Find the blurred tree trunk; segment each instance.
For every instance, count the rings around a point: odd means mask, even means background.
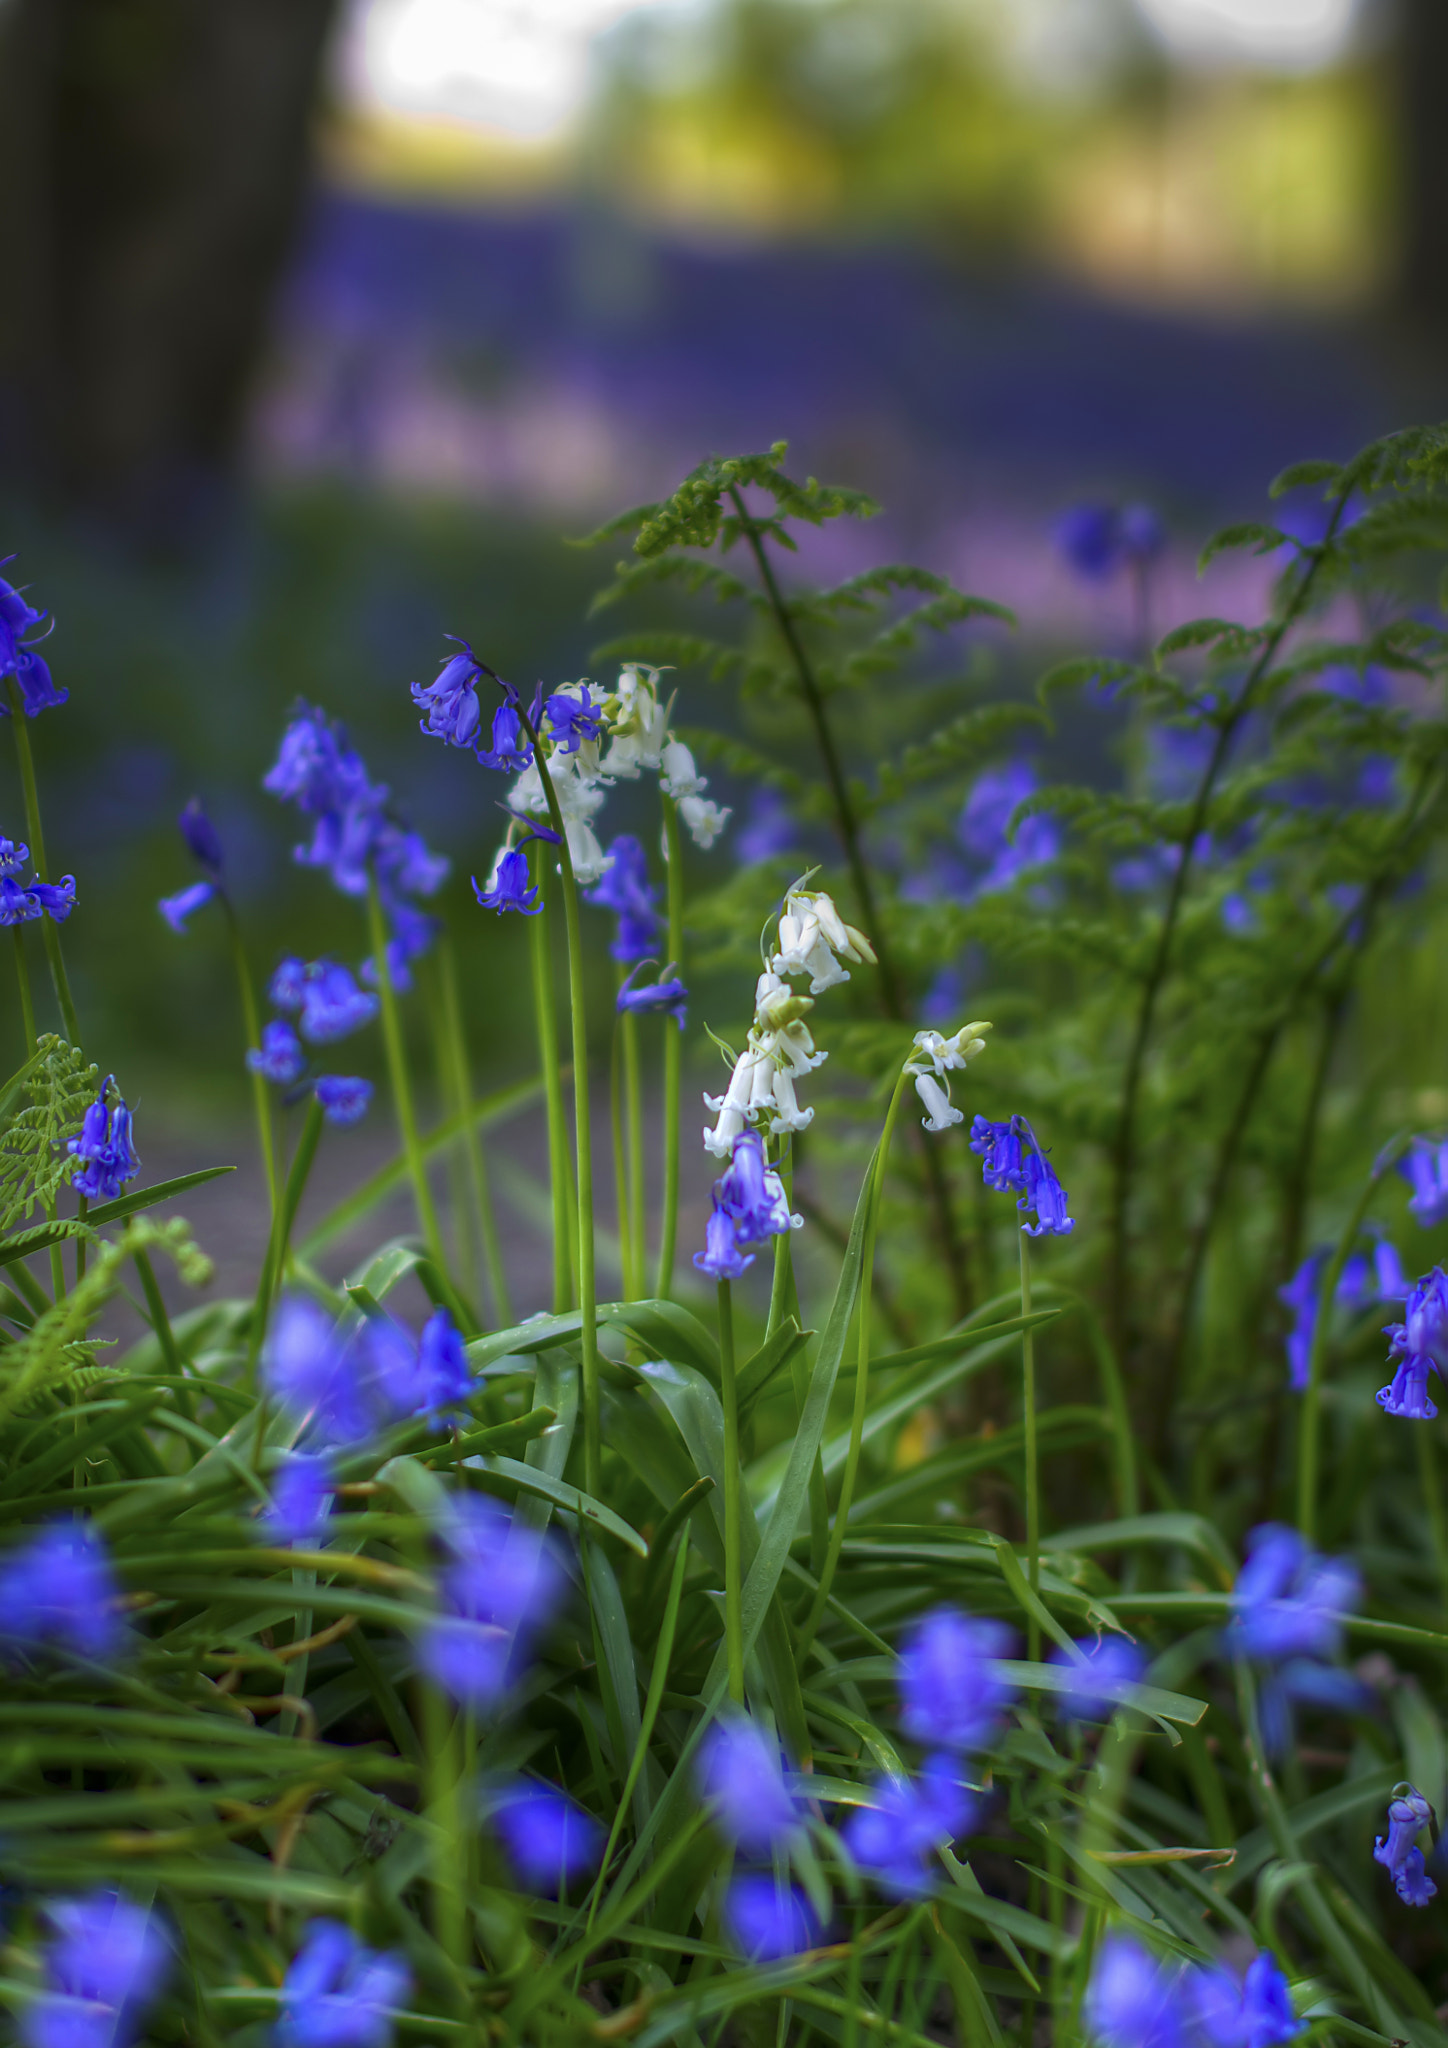
[[[8,463],[72,506],[158,539],[183,538],[235,455],[249,384],[264,343],[271,300],[304,196],[323,57],[339,0],[0,0],[0,245],[6,253],[7,289],[0,307],[0,384],[5,394],[3,444]]]
[[[1398,43],[1398,119],[1402,231],[1400,298],[1408,314],[1438,337],[1448,336],[1448,0],[1400,0]]]

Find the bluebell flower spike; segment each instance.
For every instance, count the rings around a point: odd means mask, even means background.
[[[393,2032],[392,2011],[404,2003],[411,1988],[411,1971],[401,1954],[369,1950],[346,1924],[328,1919],[312,1920],[283,1981],[279,1997],[278,2048],[388,2048]]]
[[[1415,1907],[1426,1906],[1437,1893],[1436,1883],[1427,1876],[1423,1853],[1416,1843],[1419,1836],[1434,1823],[1431,1803],[1410,1784],[1399,1788],[1388,1807],[1388,1834],[1375,1839],[1373,1855],[1375,1861],[1387,1869],[1402,1902]]]
[[[117,1097],[113,1108],[109,1099],[115,1088],[114,1076],[106,1077],[99,1094],[85,1113],[80,1134],[67,1141],[67,1151],[78,1163],[69,1183],[75,1192],[96,1203],[117,1200],[126,1184],[138,1175],[140,1164],[133,1143],[131,1114],[123,1098]]]
[[[901,1644],[899,1685],[902,1729],[915,1740],[932,1749],[967,1753],[985,1747],[992,1739],[1015,1690],[998,1669],[999,1660],[1009,1655],[1013,1640],[1011,1629],[1001,1622],[973,1617],[951,1608],[941,1608],[928,1615],[907,1633]]]
[[[6,678],[14,677],[26,717],[35,718],[42,710],[59,706],[68,700],[68,691],[56,686],[47,663],[36,650],[34,629],[42,625],[48,615],[34,609],[11,583],[0,577],[0,717],[12,716],[8,690],[2,686]]]
[[[715,1824],[746,1854],[764,1856],[783,1846],[801,1830],[801,1815],[783,1780],[779,1750],[752,1721],[738,1714],[715,1723],[705,1736],[698,1754],[698,1780]]]
[[[28,2048],[128,2048],[142,2030],[147,2010],[162,1990],[174,1966],[174,1953],[157,1914],[107,1888],[76,1898],[53,1902],[45,1911],[57,1932],[43,1952],[44,1989],[24,2013],[20,2031]]]
[[[1391,1383],[1377,1392],[1376,1400],[1386,1413],[1404,1419],[1423,1421],[1435,1419],[1438,1409],[1428,1392],[1429,1373],[1442,1374],[1448,1355],[1448,1278],[1441,1267],[1435,1267],[1408,1292],[1403,1323],[1385,1326],[1384,1333],[1390,1338],[1389,1361],[1398,1361]]]
[[[103,1538],[86,1523],[54,1523],[0,1559],[0,1663],[17,1647],[32,1655],[47,1647],[67,1651],[93,1662],[111,1661],[126,1642],[126,1631],[120,1614],[120,1592]]]
[[[1408,1211],[1423,1228],[1434,1228],[1448,1218],[1448,1140],[1435,1141],[1415,1136],[1405,1154],[1396,1163],[1398,1172],[1409,1183],[1412,1193],[1408,1203]]]
[[[997,1192],[1016,1192],[1018,1210],[1036,1218],[1021,1225],[1027,1236],[1070,1235],[1075,1225],[1067,1210],[1068,1197],[1027,1119],[1017,1114],[1002,1122],[992,1122],[977,1114],[973,1121],[968,1147],[982,1159],[984,1186]]]
[[[975,1825],[980,1802],[960,1781],[959,1766],[948,1756],[929,1757],[916,1780],[877,1780],[870,1788],[873,1804],[855,1809],[844,1830],[844,1841],[857,1865],[872,1874],[880,1888],[895,1899],[912,1900],[926,1896],[933,1887],[935,1854],[942,1843],[951,1843]]]
[[[711,1214],[706,1227],[705,1250],[694,1255],[695,1267],[717,1279],[737,1279],[755,1261],[749,1246],[762,1246],[768,1238],[803,1227],[803,1217],[790,1212],[782,1181],[776,1171],[765,1164],[762,1138],[757,1130],[745,1129],[734,1140],[729,1168],[714,1185]]]

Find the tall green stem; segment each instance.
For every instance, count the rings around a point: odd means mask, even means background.
[[[624,1132],[622,1016],[616,1014],[611,1046],[609,1103],[611,1144],[613,1156],[615,1199],[622,1293],[625,1300],[635,1299],[635,1271],[629,1197],[626,1149]]]
[[[22,695],[13,674],[4,679],[21,776],[30,853],[39,880],[49,881],[34,764]],[[62,954],[58,928],[54,920],[46,914],[40,921],[49,968],[68,1043],[80,1044],[79,1028]]]
[[[236,912],[228,894],[223,889],[219,893],[225,919],[241,1004],[248,1052],[260,1050],[260,1023],[254,985]],[[279,1197],[272,1104],[267,1081],[264,1075],[252,1069],[250,1075],[254,1106],[272,1217],[276,1214]]]
[[[624,1112],[627,1164],[627,1230],[635,1288],[641,1295],[645,1285],[646,1257],[646,1215],[644,1174],[642,1092],[639,1036],[640,1020],[636,1014],[627,1010],[621,1018],[624,1092]],[[662,1029],[675,1038],[682,1036],[676,1023],[665,1017]],[[622,1212],[619,1227],[624,1228]]]
[[[792,1231],[783,1231],[774,1237],[772,1285],[766,1330],[766,1341],[775,1334],[786,1316],[792,1275]],[[780,1156],[775,1165],[784,1190],[786,1207],[792,1206],[792,1163],[786,1156],[784,1150],[785,1140],[780,1139]]]
[[[875,1159],[869,1214],[864,1241],[859,1294],[857,1368],[850,1438],[825,1563],[798,1641],[797,1660],[801,1667],[825,1609],[842,1550],[859,1467],[868,1402],[874,1255],[889,1147],[905,1091],[913,1076],[902,1066],[891,1097]]]
[[[553,1219],[553,1312],[565,1313],[572,1302],[574,1212],[571,1204],[565,1117],[559,1059],[553,968],[551,922],[547,911],[551,880],[544,842],[536,850],[536,882],[544,904],[544,912],[529,919],[533,989],[545,1107]]]
[[[664,1152],[660,1244],[656,1295],[666,1299],[671,1292],[676,1251],[680,1172],[681,1070],[682,1032],[675,1030],[666,1033],[664,1049]],[[676,801],[665,794],[662,800],[667,867],[668,955],[682,976],[684,964],[683,901],[683,856]]]
[[[721,1278],[717,1287],[724,1439],[725,1628],[730,1696],[740,1706],[744,1700],[744,1660],[742,1614],[742,1476],[740,1457],[737,1386],[733,1333],[731,1282]]]
[[[598,1364],[590,1106],[582,938],[578,893],[562,812],[547,764],[535,735],[534,753],[553,828],[558,836],[558,856],[563,889],[569,966],[569,992],[572,1038],[577,1190],[577,1248],[582,1366],[581,1388],[584,1417],[585,1489],[597,1497],[601,1486],[601,1424]]]
[[[1023,1398],[1028,1579],[1032,1594],[1039,1594],[1040,1553],[1039,1483],[1034,1333],[1029,1326],[1022,1333]],[[1019,1232],[1021,1311],[1023,1319],[1031,1315],[1030,1238],[1023,1227]],[[1028,1617],[1028,1657],[1032,1662],[1039,1661],[1040,1635],[1038,1622],[1033,1614]]]
[[[1326,1355],[1332,1307],[1341,1276],[1381,1178],[1401,1148],[1395,1146],[1379,1156],[1350,1219],[1324,1271],[1319,1288],[1309,1361],[1307,1386],[1303,1393],[1297,1445],[1297,1517],[1299,1530],[1309,1543],[1315,1539],[1320,1448],[1320,1408],[1322,1375]]]
[[[369,928],[381,1005],[384,1042],[399,1129],[412,1183],[417,1213],[428,1251],[440,1277],[446,1274],[446,1265],[437,1213],[427,1176],[426,1161],[420,1144],[400,1016],[388,961],[386,924],[376,877],[369,872],[368,893]]]
[[[482,1141],[477,1125],[472,1077],[457,980],[455,956],[450,937],[445,931],[439,941],[437,953],[442,996],[442,1024],[444,1040],[449,1052],[456,1107],[463,1117],[464,1149],[470,1188],[496,1319],[502,1327],[512,1323],[511,1303]]]
[[[274,1212],[268,1248],[263,1261],[252,1313],[249,1344],[249,1374],[253,1384],[274,1296],[285,1271],[291,1230],[310,1173],[320,1139],[323,1119],[322,1107],[313,1095],[308,1104],[305,1122],[278,1206]],[[264,1438],[259,1428],[258,1447]]]

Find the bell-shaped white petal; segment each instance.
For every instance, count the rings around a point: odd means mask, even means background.
[[[941,1132],[963,1121],[963,1112],[952,1104],[945,1090],[932,1074],[915,1075],[915,1088],[922,1104],[929,1114],[922,1120],[924,1130],[931,1132]]]
[[[697,794],[707,786],[707,780],[698,773],[690,749],[681,741],[671,740],[663,748],[661,758],[661,785],[666,793],[678,801]]]
[[[586,887],[595,884],[613,863],[614,856],[605,854],[592,828],[585,819],[565,815],[565,828],[569,852],[577,884]]]
[[[708,850],[715,842],[732,813],[731,809],[705,799],[696,794],[683,796],[679,805],[680,816],[694,841],[701,849]]]
[[[802,1131],[811,1122],[815,1113],[813,1107],[801,1110],[796,1099],[793,1078],[787,1071],[778,1068],[773,1075],[773,1092],[776,1114],[770,1125],[771,1132],[777,1134],[787,1131]]]

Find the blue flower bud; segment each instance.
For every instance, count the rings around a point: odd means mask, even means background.
[[[186,804],[178,819],[178,825],[187,846],[195,859],[214,876],[219,877],[225,864],[220,840],[199,798],[193,797]]]

